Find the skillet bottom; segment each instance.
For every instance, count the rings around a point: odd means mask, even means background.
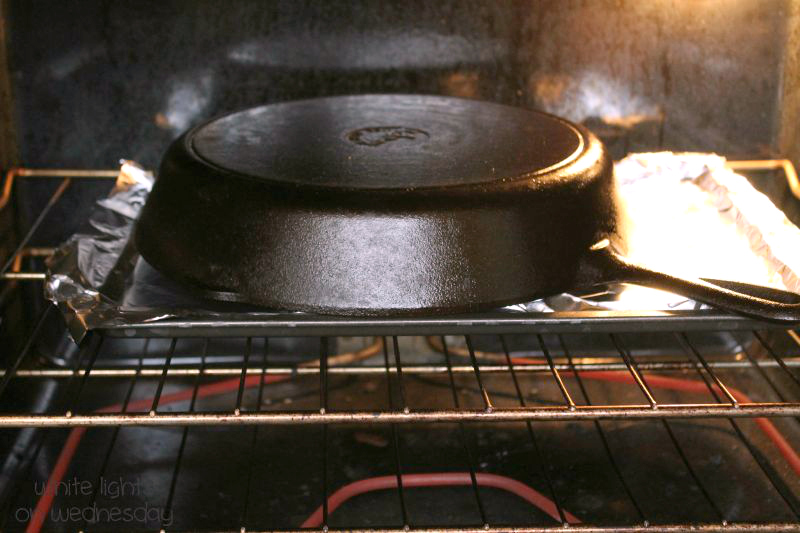
[[[281,309],[361,316],[402,315],[479,311],[557,293],[576,287],[580,263],[590,246],[616,228],[616,202],[611,161],[599,140],[583,128],[543,113],[486,103],[416,95],[377,95],[323,99],[255,108],[204,124],[175,141],[162,161],[159,176],[136,227],[135,243],[142,256],[160,272],[217,300],[245,302]]]

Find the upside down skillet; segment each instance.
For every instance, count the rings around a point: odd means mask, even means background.
[[[685,280],[629,263],[617,250],[623,250],[611,162],[601,142],[584,128],[547,114],[489,103],[423,95],[367,95],[323,98],[268,105],[230,114],[196,127],[175,141],[164,157],[158,178],[138,223],[134,242],[145,259],[157,269],[213,298],[249,302],[281,309],[352,315],[384,315],[477,311],[609,281],[626,281],[669,290],[740,313],[768,319],[793,322],[800,320],[800,295],[728,281]]]

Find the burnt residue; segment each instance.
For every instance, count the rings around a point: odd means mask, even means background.
[[[346,136],[347,140],[355,144],[366,146],[380,146],[387,143],[403,139],[410,141],[425,139],[430,137],[429,133],[421,129],[402,126],[373,126],[369,127],[362,127],[348,132]]]

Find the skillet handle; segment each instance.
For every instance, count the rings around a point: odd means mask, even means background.
[[[699,279],[686,279],[649,269],[631,262],[622,255],[613,250],[611,246],[598,244],[592,248],[592,254],[597,254],[591,259],[592,263],[600,267],[603,278],[609,281],[629,282],[677,293],[714,306],[758,319],[791,324],[800,323],[800,294],[761,286],[738,282],[705,278]]]

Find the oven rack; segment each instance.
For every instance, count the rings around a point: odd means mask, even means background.
[[[37,169],[21,167],[14,167],[7,170],[0,197],[0,211],[6,208],[11,201],[15,182],[20,179],[53,179],[60,180],[57,187],[22,239],[20,239],[16,248],[0,269],[0,276],[5,280],[44,280],[44,272],[19,272],[19,260],[26,255],[49,255],[53,249],[40,249],[32,254],[25,247],[52,208],[57,204],[74,180],[105,180],[116,179],[119,175],[119,169]],[[800,199],[800,180],[792,161],[788,159],[768,159],[764,160],[728,160],[726,164],[733,171],[781,171],[794,198]],[[16,261],[17,269],[12,269]]]
[[[746,318],[712,309],[680,310],[645,310],[631,311],[585,310],[575,312],[561,311],[550,313],[496,311],[453,316],[364,318],[350,317],[332,317],[298,313],[269,313],[222,317],[216,320],[172,319],[133,324],[110,325],[104,329],[107,335],[130,337],[141,336],[182,337],[187,336],[256,336],[267,330],[272,335],[413,335],[463,333],[512,333],[516,331],[535,329],[541,332],[603,331],[607,332],[691,330],[704,329],[751,329],[757,322]],[[119,177],[119,170],[69,169],[37,169],[17,167],[7,171],[0,199],[0,212],[11,202],[14,183],[22,179],[51,180],[59,183],[43,208],[0,267],[0,279],[6,283],[0,292],[0,309],[4,308],[7,301],[19,283],[40,283],[46,279],[45,271],[22,271],[25,258],[42,259],[54,253],[55,248],[28,245],[55,206],[59,203],[72,184],[77,181],[111,180]],[[800,198],[800,185],[794,165],[786,159],[728,161],[729,167],[734,170],[765,171],[781,170],[793,194]]]
[[[131,426],[183,426],[184,438],[174,464],[178,473],[186,436],[191,426],[317,427],[325,434],[339,427],[388,428],[393,434],[419,427],[457,424],[460,429],[519,422],[529,427],[532,448],[541,454],[532,430],[551,420],[591,421],[605,443],[604,425],[613,421],[651,419],[663,424],[684,465],[701,488],[707,482],[694,472],[685,446],[670,428],[681,419],[723,420],[733,428],[739,442],[794,515],[795,521],[748,523],[722,520],[718,523],[652,524],[644,515],[640,524],[611,526],[575,524],[562,516],[560,525],[536,527],[479,524],[474,527],[428,527],[406,523],[401,528],[368,528],[370,532],[429,531],[509,531],[530,532],[572,529],[579,531],[800,531],[800,506],[753,442],[754,436],[742,424],[747,420],[772,425],[783,419],[794,421],[800,412],[800,338],[795,331],[775,329],[730,332],[740,343],[729,353],[702,353],[694,339],[702,332],[674,332],[674,354],[659,356],[637,354],[628,347],[628,333],[606,333],[617,354],[587,357],[569,347],[582,334],[530,333],[542,355],[533,359],[507,347],[513,336],[496,335],[501,351],[478,350],[474,344],[488,336],[429,336],[425,342],[435,356],[425,358],[404,342],[412,337],[363,338],[359,347],[344,354],[329,351],[334,341],[357,342],[352,339],[320,337],[319,352],[288,362],[272,362],[269,338],[176,338],[142,337],[126,339],[93,332],[84,341],[68,368],[41,367],[32,357],[36,327],[26,347],[0,380],[0,399],[14,383],[24,386],[55,380],[64,392],[57,405],[39,413],[0,413],[0,427],[42,427],[45,432],[60,427]],[[345,410],[332,403],[330,381],[342,377],[383,380],[389,397],[385,409]],[[288,410],[282,404],[264,405],[261,399],[270,385],[303,380],[317,405]],[[406,389],[411,379],[437,379],[448,385],[442,395],[453,398],[450,408],[426,409]],[[637,394],[639,399],[607,404],[591,402],[586,387],[597,378],[610,378],[610,382]],[[242,366],[206,363],[215,342],[236,340],[242,351]],[[120,379],[131,385],[125,397],[113,405],[99,405],[93,391]],[[554,393],[549,404],[528,400],[520,383],[535,375]],[[198,405],[210,386],[236,400],[228,410],[209,410]],[[107,364],[120,343],[140,343],[136,365]],[[746,396],[739,382],[755,381],[767,392],[757,400]],[[483,472],[465,450],[474,491],[480,494],[477,475]],[[393,441],[398,477],[411,474],[403,465],[398,440]],[[618,457],[606,443],[606,454],[624,485]],[[477,390],[470,404],[464,401],[461,391],[466,380]],[[148,383],[150,393],[138,398],[129,391]],[[331,454],[328,439],[324,435],[319,450],[323,458]],[[513,401],[495,398],[498,390],[512,391]],[[677,401],[658,401],[664,391],[677,394]],[[323,479],[325,502],[333,489]],[[116,444],[113,438],[103,456],[108,458]],[[670,388],[681,383],[692,383],[689,388]],[[171,363],[180,353],[182,360],[195,362]],[[174,499],[174,479],[167,502]],[[704,497],[713,502],[714,495],[704,492]],[[240,531],[259,530],[242,525]],[[632,489],[625,489],[635,503]]]
[[[295,335],[302,329],[313,335],[332,335],[348,333],[354,335],[441,334],[451,332],[476,333],[509,333],[523,329],[534,328],[542,332],[592,331],[638,331],[644,328],[653,331],[677,329],[746,329],[754,327],[752,320],[713,310],[671,311],[598,311],[539,313],[511,313],[493,312],[447,317],[360,319],[352,317],[326,317],[298,314],[276,314],[269,316],[244,316],[239,319],[226,318],[214,321],[186,319],[166,320],[133,325],[111,326],[105,329],[109,335],[132,336],[208,336],[257,335],[267,329],[273,334]],[[24,258],[45,258],[54,252],[55,248],[27,246],[49,214],[76,180],[108,180],[118,178],[120,171],[112,169],[39,169],[16,167],[7,170],[0,198],[0,212],[11,202],[15,182],[21,179],[37,179],[56,180],[58,185],[38,215],[0,267],[0,279],[6,283],[0,294],[0,309],[4,308],[7,300],[19,282],[43,282],[47,274],[41,271],[21,271]],[[800,200],[800,182],[792,162],[787,159],[731,160],[727,163],[732,170],[753,171],[781,171],[793,195]]]
[[[0,279],[8,281],[36,281],[45,279],[45,272],[20,272],[21,259],[26,256],[45,257],[53,253],[54,248],[26,248],[27,244],[55,205],[59,202],[64,194],[75,180],[107,180],[119,178],[119,169],[39,169],[20,167],[12,167],[6,173],[0,197],[0,211],[6,208],[11,201],[15,182],[21,179],[47,179],[60,180],[57,187],[39,214],[0,269]],[[788,185],[790,191],[795,198],[800,199],[800,180],[793,163],[788,159],[765,159],[763,160],[729,160],[725,163],[732,171],[771,171],[780,170]]]
[[[800,511],[795,504],[799,494],[788,489],[758,450],[746,425],[759,419],[771,424],[792,424],[800,415],[800,338],[795,332],[714,311],[624,313],[613,312],[485,314],[475,316],[419,319],[347,319],[301,315],[277,315],[266,318],[212,322],[174,320],[90,332],[66,367],[43,366],[36,354],[43,327],[57,312],[48,306],[32,328],[23,346],[0,376],[0,399],[7,399],[11,389],[55,382],[61,394],[47,409],[0,412],[0,428],[35,428],[49,436],[59,428],[110,427],[115,432],[130,426],[180,426],[184,432],[167,501],[172,501],[190,426],[315,427],[323,431],[320,453],[324,463],[331,450],[325,435],[339,427],[386,427],[395,435],[413,428],[456,424],[460,428],[524,423],[540,463],[544,462],[532,428],[554,421],[580,421],[595,424],[607,456],[635,508],[637,499],[618,466],[622,459],[609,448],[602,425],[615,421],[653,421],[667,428],[681,420],[716,420],[728,423],[775,493],[789,508],[792,520],[726,521],[722,516],[715,522],[653,523],[640,511],[640,519],[632,524],[596,525],[570,523],[559,506],[560,519],[552,527],[495,525],[486,520],[469,527],[422,526],[404,519],[401,527],[369,527],[363,531],[533,532],[572,529],[579,531],[800,531]],[[385,408],[342,409],[330,403],[330,380],[342,376],[384,379],[389,399]],[[45,256],[52,250],[26,247],[32,236],[71,183],[66,177],[3,267],[2,275],[9,285],[44,280],[44,273],[19,271],[21,256]],[[277,404],[264,408],[260,399],[267,384],[312,380],[317,406],[293,409]],[[275,363],[269,359],[269,339],[284,336],[319,336],[319,351],[302,361]],[[404,391],[404,383],[419,376],[445,381],[454,404],[448,407],[419,407]],[[641,356],[627,346],[627,334],[643,331],[671,332],[681,356]],[[113,405],[98,403],[91,391],[118,380],[152,384],[152,394],[139,397],[128,396]],[[635,401],[590,403],[585,385],[598,375],[614,378],[617,386],[639,395]],[[586,356],[570,348],[569,338],[590,333],[606,336],[616,349],[603,357]],[[220,339],[240,342],[242,365],[205,364],[208,347]],[[726,353],[705,353],[692,336],[703,331],[726,331],[738,341],[737,349]],[[202,382],[228,381],[224,389],[236,402],[230,409],[202,409],[196,401],[206,390]],[[529,401],[518,384],[532,375],[542,377],[555,394],[550,404]],[[505,345],[514,333],[536,336],[541,354],[534,360],[519,356]],[[714,494],[702,488],[709,482],[698,475],[687,456],[687,449],[670,429],[666,432],[703,497],[713,506]],[[134,364],[110,364],[102,352],[130,342],[142,342]],[[378,336],[342,360],[329,347],[349,335]],[[417,361],[415,352],[402,347],[410,335],[426,335],[438,358]],[[408,475],[396,437],[390,444],[396,458],[397,494],[403,507],[403,476]],[[464,453],[478,507],[482,509],[477,474],[482,472],[465,443]],[[29,171],[17,175],[109,178],[113,173],[80,175],[85,171]],[[693,389],[681,391],[662,401],[662,386],[678,383],[670,379],[691,379]],[[764,393],[752,398],[728,378],[735,371],[744,383],[758,382]],[[474,347],[479,336],[495,335],[503,349],[491,353]],[[465,404],[456,382],[471,380],[478,400]],[[330,492],[323,466],[323,523],[317,530],[329,531],[326,506]],[[496,399],[496,387],[512,391],[513,402]],[[181,343],[200,343],[188,353],[177,356]],[[106,459],[119,444],[115,436],[103,452]],[[31,465],[42,448],[43,437],[28,459]],[[238,531],[256,531],[243,522]],[[259,398],[253,403],[254,382]],[[185,407],[173,410],[173,401]]]
[[[92,333],[84,342],[72,369],[36,369],[34,362],[27,360],[36,339],[37,327],[21,352],[0,379],[0,397],[12,379],[79,379],[78,391],[65,412],[52,414],[8,413],[0,415],[0,427],[52,426],[57,427],[134,425],[141,426],[177,425],[327,424],[377,424],[455,422],[505,422],[535,420],[547,421],[592,420],[600,418],[641,419],[730,417],[735,418],[770,417],[800,417],[800,401],[790,401],[766,374],[768,368],[781,370],[789,380],[800,388],[800,370],[793,370],[799,363],[793,358],[787,362],[765,340],[764,334],[754,330],[753,334],[770,360],[758,361],[746,350],[734,355],[747,360],[709,361],[692,345],[687,333],[676,333],[676,339],[689,357],[682,361],[640,362],[626,349],[618,333],[608,333],[620,357],[614,362],[576,364],[568,359],[559,361],[552,356],[539,331],[533,330],[539,337],[545,359],[516,364],[509,351],[494,355],[495,363],[484,367],[472,348],[471,335],[464,336],[471,365],[454,367],[450,361],[403,367],[397,336],[392,337],[395,361],[385,366],[334,366],[329,364],[328,337],[321,337],[317,366],[287,367],[249,366],[253,358],[248,347],[243,356],[242,367],[212,368],[190,365],[170,367],[180,337],[170,337],[168,349],[161,356],[161,367],[95,368],[104,334]],[[289,379],[295,376],[318,376],[320,403],[318,410],[255,412],[236,407],[229,412],[204,412],[158,411],[159,399],[168,378],[199,375],[238,376],[240,401],[248,378]],[[476,408],[434,409],[413,409],[406,405],[384,410],[334,410],[327,405],[327,381],[330,374],[361,376],[385,373],[388,379],[401,378],[403,374],[443,374],[448,372],[473,374],[482,391],[483,405]],[[80,412],[80,391],[91,381],[122,376],[144,377],[158,380],[157,393],[148,412],[127,413],[117,409],[103,409],[99,412]],[[550,374],[564,399],[560,405],[503,407],[495,405],[488,390],[483,387],[483,374],[505,374],[516,380],[517,373]],[[564,384],[564,373],[605,371],[626,372],[642,394],[642,402],[628,405],[595,405],[579,403]],[[707,384],[714,400],[705,402],[661,402],[643,375],[642,371],[697,371]],[[767,380],[779,401],[753,401],[740,391],[732,391],[715,372],[716,368],[741,368],[758,373]],[[800,336],[788,329],[785,334],[800,347]],[[142,358],[149,358],[147,338],[143,338]],[[39,321],[42,325],[53,307],[48,307]],[[558,337],[564,354],[570,353],[562,338]]]

